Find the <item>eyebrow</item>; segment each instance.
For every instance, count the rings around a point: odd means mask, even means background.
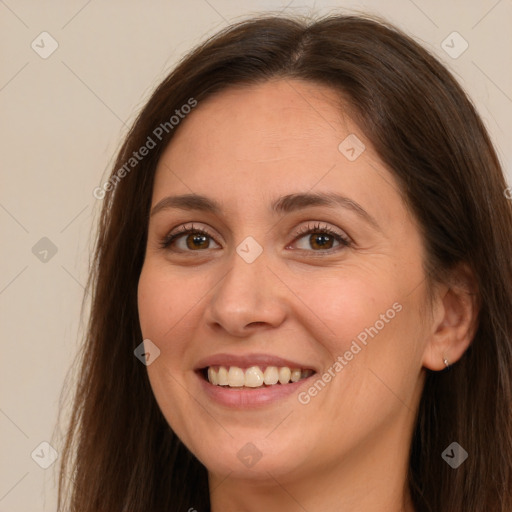
[[[332,208],[341,207],[350,210],[367,222],[372,225],[375,229],[381,230],[376,220],[356,202],[344,196],[334,193],[316,192],[318,193],[295,193],[282,196],[275,200],[270,206],[270,212],[274,214],[283,214],[293,212],[307,207],[318,206],[322,206]],[[150,217],[163,210],[176,209],[190,211],[195,210],[220,215],[222,210],[221,205],[213,199],[202,195],[194,194],[186,194],[182,195],[165,197],[154,206],[151,211]]]

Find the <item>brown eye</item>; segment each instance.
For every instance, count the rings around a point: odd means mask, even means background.
[[[316,233],[309,236],[309,242],[313,248],[319,247],[320,249],[325,248],[330,249],[335,241],[336,241],[332,235]]]
[[[350,246],[351,242],[347,237],[326,226],[317,225],[313,227],[308,227],[296,236],[295,240],[306,239],[306,244],[316,252],[326,252],[332,249],[337,247],[332,245],[337,242],[338,246],[345,247]],[[307,247],[298,247],[302,250],[311,250]]]
[[[210,241],[215,241],[208,232],[200,228],[196,228],[192,225],[191,227],[182,226],[178,231],[167,235],[161,243],[161,248],[186,252],[198,252],[202,250],[210,248]]]
[[[196,233],[193,234],[189,234],[185,237],[186,245],[190,250],[197,249],[203,249],[208,248],[209,244],[208,239],[208,235]]]

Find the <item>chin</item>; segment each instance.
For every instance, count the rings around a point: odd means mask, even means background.
[[[210,473],[221,475],[226,475],[230,474],[230,478],[235,478],[245,480],[262,481],[287,475],[299,471],[301,466],[306,467],[305,455],[308,451],[305,446],[298,444],[288,432],[283,432],[282,436],[274,435],[273,439],[269,438],[270,429],[258,431],[252,430],[254,435],[248,433],[248,429],[242,429],[243,433],[232,431],[234,437],[228,439],[223,435],[222,440],[210,438],[206,436],[197,437],[198,443],[195,438],[189,448]]]

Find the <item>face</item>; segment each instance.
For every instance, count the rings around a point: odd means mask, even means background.
[[[213,475],[229,474],[243,478],[267,478],[269,472],[283,482],[391,454],[406,454],[422,382],[422,360],[428,335],[420,314],[426,303],[422,240],[416,223],[404,205],[396,181],[380,160],[367,139],[332,89],[301,81],[274,81],[254,86],[229,89],[200,103],[181,125],[159,162],[155,178],[146,254],[137,292],[142,335],[161,351],[147,369],[154,395],[169,425]],[[191,194],[204,197],[185,200],[168,199]]]

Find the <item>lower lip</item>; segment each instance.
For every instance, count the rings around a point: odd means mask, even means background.
[[[257,388],[233,388],[215,385],[204,379],[200,373],[196,371],[196,376],[200,381],[203,391],[207,394],[209,398],[222,405],[234,408],[250,408],[272,404],[285,398],[296,392],[303,386],[309,384],[310,379],[314,378],[316,374],[314,374],[297,382],[285,384],[277,384],[270,386],[264,386]]]

